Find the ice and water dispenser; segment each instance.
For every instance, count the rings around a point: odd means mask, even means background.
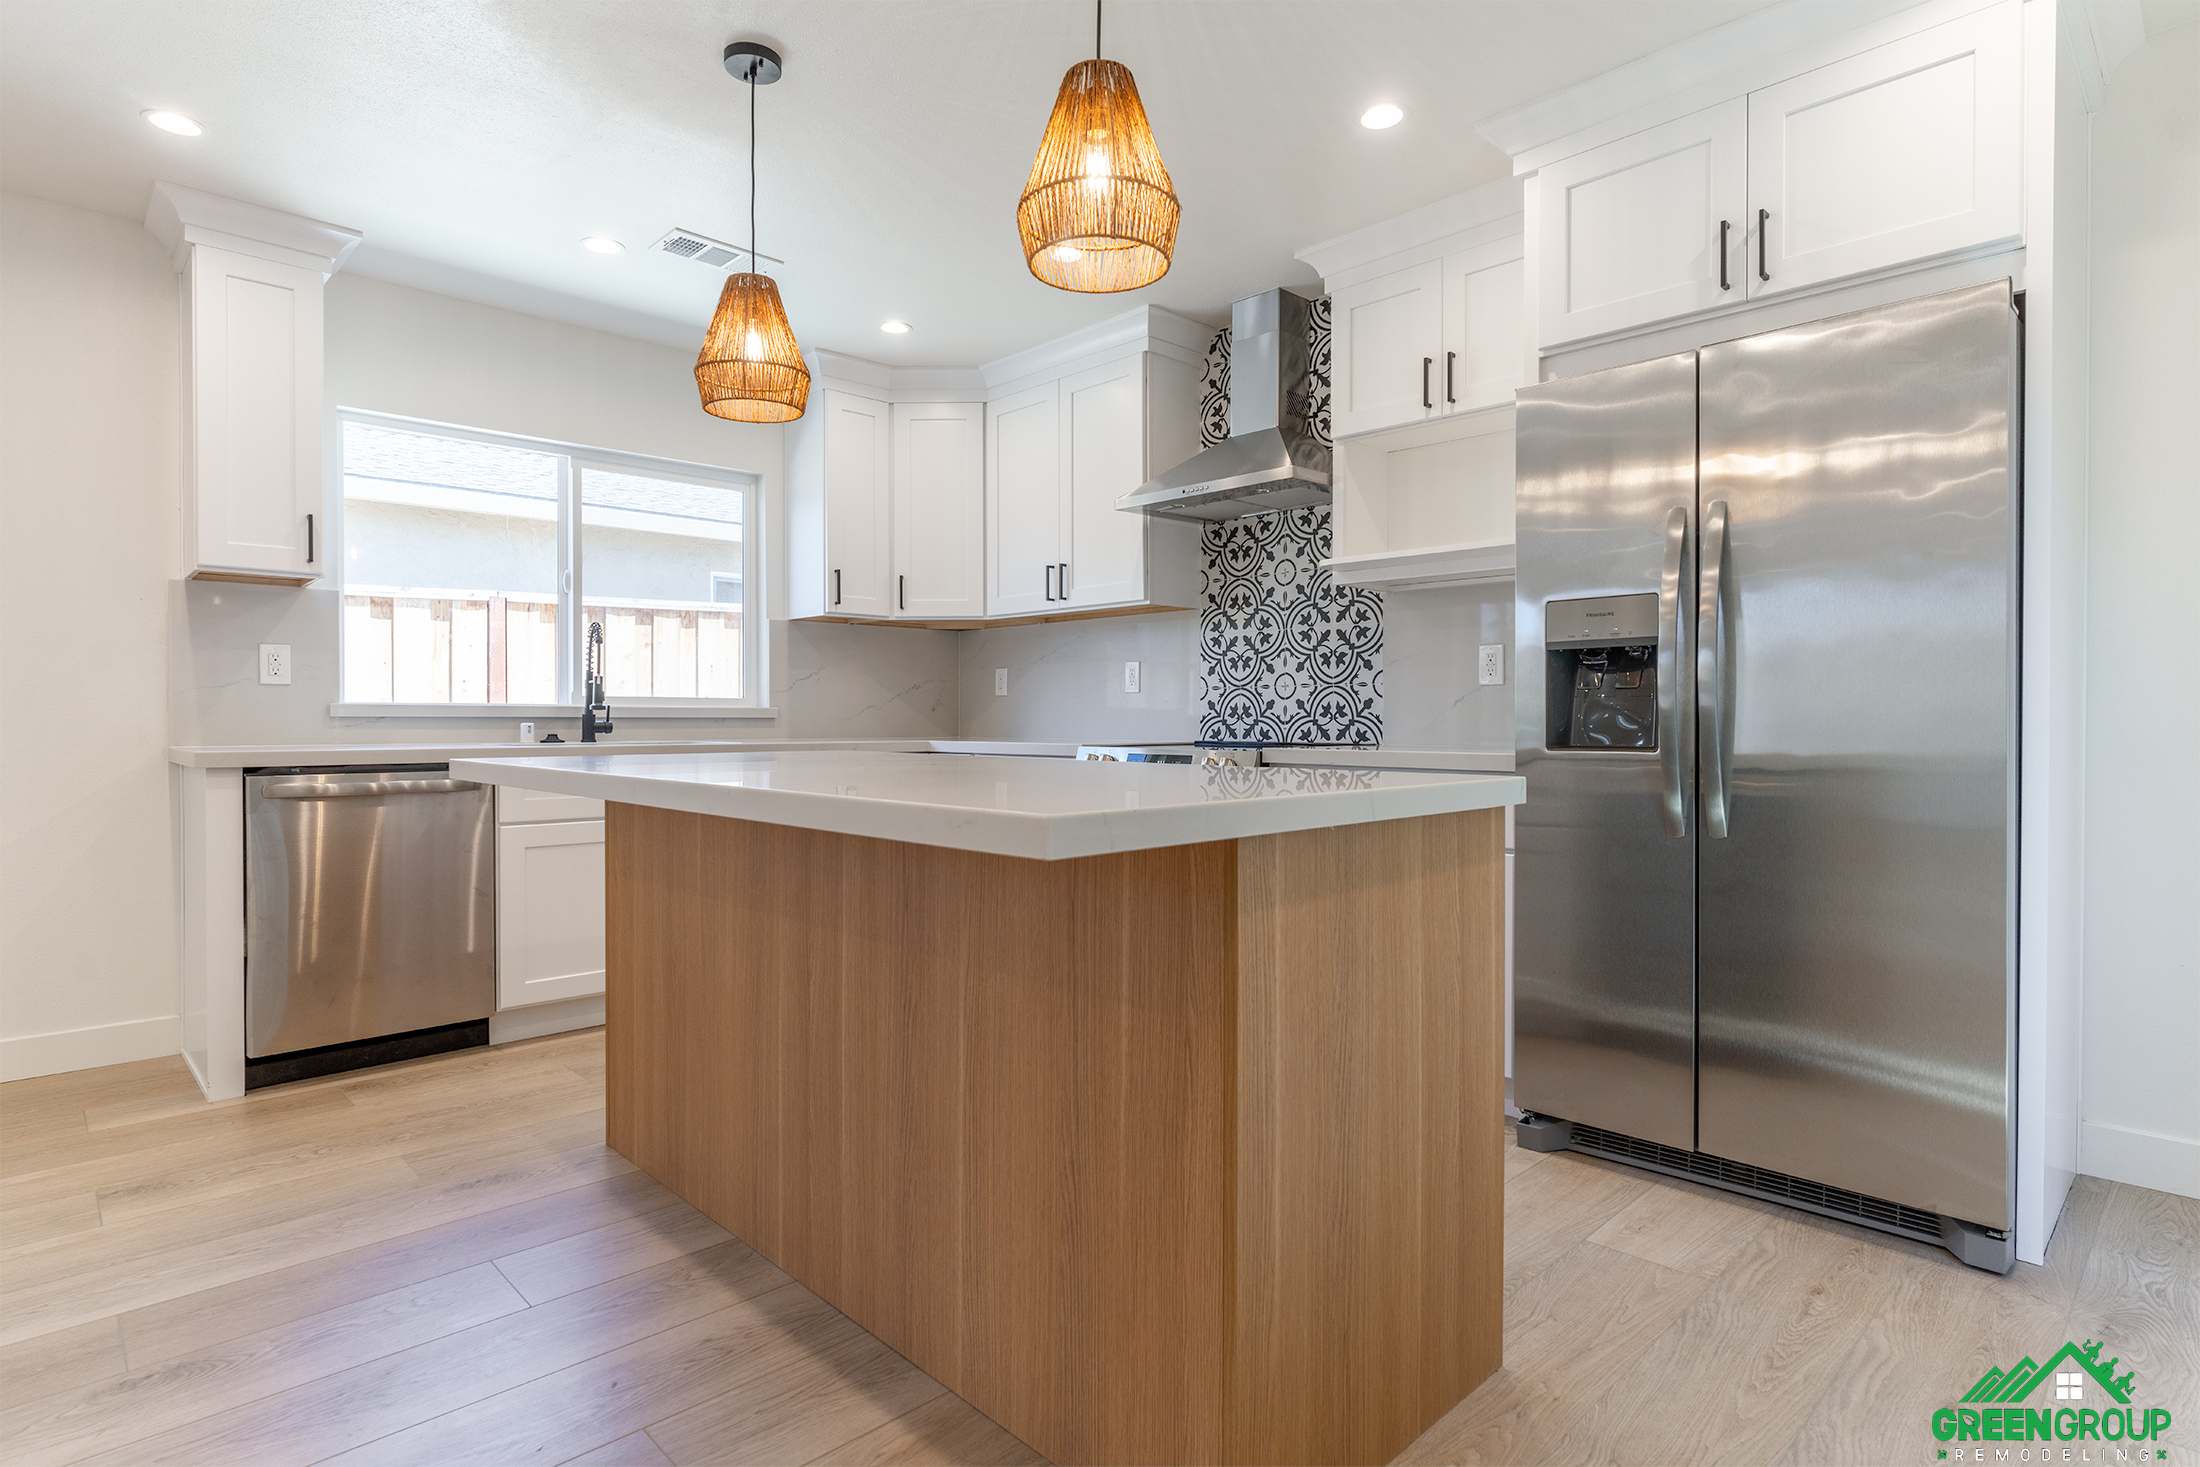
[[[1545,608],[1546,688],[1546,747],[1551,750],[1652,750],[1656,749],[1658,595],[1646,593],[1547,601]]]

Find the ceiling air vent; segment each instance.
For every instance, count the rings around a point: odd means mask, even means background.
[[[656,243],[653,249],[684,259],[688,259],[722,273],[749,269],[749,249],[690,231],[675,229]],[[759,254],[755,258],[761,263],[764,273],[784,264],[783,260]]]

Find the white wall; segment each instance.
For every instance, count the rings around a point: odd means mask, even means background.
[[[0,988],[0,1079],[177,1052],[176,926],[164,726],[167,587],[177,547],[178,293],[163,251],[140,224],[12,194],[0,194],[0,561],[0,608],[8,693],[0,722]]]
[[[2200,404],[2200,86],[2200,23],[2151,38],[2116,69],[2092,128],[2092,271],[2090,521],[2088,529],[2087,784],[2084,1051],[2080,1168],[2088,1174],[2200,1197],[2200,1084],[2193,1079],[2200,1046],[2200,969],[2193,918],[2200,893],[2200,763],[2192,746],[2200,725],[2200,675],[2193,671],[2194,546],[2200,545],[2200,463],[2192,420]]]
[[[1028,739],[1120,743],[1188,742],[1198,737],[1198,613],[1174,612],[959,632],[960,737],[975,739]],[[1122,693],[1123,662],[1141,662],[1141,693]],[[995,696],[995,669],[1008,669],[1008,695]]]

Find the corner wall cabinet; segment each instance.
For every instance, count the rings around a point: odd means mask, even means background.
[[[1538,170],[1535,207],[1536,341],[1546,350],[1789,292],[2011,243],[2021,238],[2022,6],[2003,2],[1546,164]]]
[[[605,988],[605,826],[602,802],[503,786],[497,790],[496,961],[498,1010],[602,994]]]
[[[185,578],[303,586],[327,574],[329,521],[324,502],[322,437],[323,284],[361,238],[356,232],[164,183],[154,185],[144,224],[168,249],[180,279],[185,364],[180,569]]]
[[[851,392],[828,388],[817,393],[806,415],[787,426],[789,610],[792,617],[887,618],[893,613],[890,464],[891,420],[887,403]]]
[[[982,403],[897,403],[892,406],[892,553],[895,576],[893,614],[898,618],[981,618],[984,613],[984,408]]]

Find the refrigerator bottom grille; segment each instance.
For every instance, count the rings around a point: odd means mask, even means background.
[[[1944,1244],[1938,1215],[1891,1201],[1700,1152],[1695,1152],[1575,1122],[1570,1149],[1629,1164],[1636,1165],[1873,1227],[1935,1245]]]

